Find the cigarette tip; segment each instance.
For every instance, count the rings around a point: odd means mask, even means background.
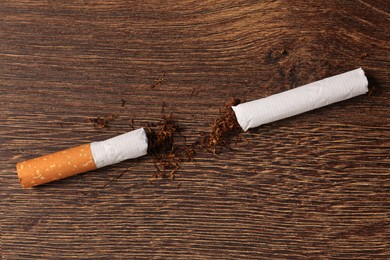
[[[35,181],[30,181],[28,174],[26,176],[26,166],[25,162],[18,162],[16,165],[16,169],[18,178],[20,183],[23,188],[31,188],[35,186],[35,184],[34,186]]]
[[[22,178],[19,178],[20,183],[23,188],[32,188],[29,186],[24,185]]]
[[[22,177],[20,176],[20,172],[19,168],[20,170],[22,166],[22,163],[20,162],[16,164],[16,168],[18,176],[19,181],[23,188],[28,188],[24,186]]]

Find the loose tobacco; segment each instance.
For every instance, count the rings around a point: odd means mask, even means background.
[[[112,121],[118,117],[117,115],[112,115],[114,114],[103,117],[89,118],[88,121],[92,123],[94,127],[100,129],[109,127],[109,122]]]
[[[236,98],[232,98],[232,99],[228,101],[222,109],[218,118],[214,122],[211,126],[211,130],[209,134],[204,137],[202,143],[204,148],[214,154],[220,153],[224,148],[228,148],[233,138],[238,136],[242,129],[238,123],[236,116],[234,112],[231,107],[237,105],[241,103],[240,99]]]
[[[174,136],[178,133],[179,129],[177,125],[173,119],[171,115],[163,115],[159,123],[155,125],[151,125],[147,127],[147,133],[149,145],[148,148],[148,154],[151,154],[154,158],[154,162],[157,172],[153,174],[152,178],[149,180],[164,179],[168,178],[171,179],[175,179],[175,174],[180,167],[180,162],[181,162],[178,149],[174,142]]]

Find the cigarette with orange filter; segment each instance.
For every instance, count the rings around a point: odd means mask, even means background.
[[[125,160],[139,157],[147,154],[148,144],[148,140],[144,129],[141,128],[136,130],[114,137],[104,141],[96,142],[85,144],[44,156],[17,163],[17,173],[22,186],[28,188],[75,175],[81,173],[97,169],[109,165],[118,163]]]

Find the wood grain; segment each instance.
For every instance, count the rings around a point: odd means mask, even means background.
[[[385,1],[375,0],[341,1],[227,1],[126,1],[122,0],[88,1],[52,1],[2,0],[0,4],[0,95],[1,229],[2,259],[212,259],[325,258],[348,259],[390,259],[390,136],[389,97],[390,67],[389,50],[390,7]],[[177,120],[188,143],[195,142],[218,115],[220,107],[232,96],[252,100],[362,66],[367,73],[373,93],[251,130],[232,148],[217,156],[204,152],[197,153],[195,162],[183,162],[176,181],[162,181],[150,184],[146,181],[155,171],[152,158],[148,156],[66,179],[33,189],[22,190],[16,175],[15,164],[20,161],[91,141],[102,140],[130,130],[129,119],[138,128],[159,120],[163,102]],[[86,118],[118,113],[118,117],[107,129],[94,129]],[[129,171],[103,189],[101,187],[128,167]],[[162,76],[163,82],[151,88]],[[177,143],[184,144],[184,138],[178,138]]]

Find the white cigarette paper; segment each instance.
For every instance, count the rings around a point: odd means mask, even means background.
[[[125,160],[130,159],[136,158],[147,154],[148,140],[144,129],[142,128],[114,137],[104,141],[96,142],[91,142],[91,152],[97,168],[100,168],[109,165],[118,163]]]
[[[348,72],[321,80],[290,90],[264,98],[241,104],[232,107],[236,115],[238,122],[244,131],[265,124],[289,117],[344,100],[360,95],[364,94],[368,92],[368,81],[363,70],[360,68]]]

